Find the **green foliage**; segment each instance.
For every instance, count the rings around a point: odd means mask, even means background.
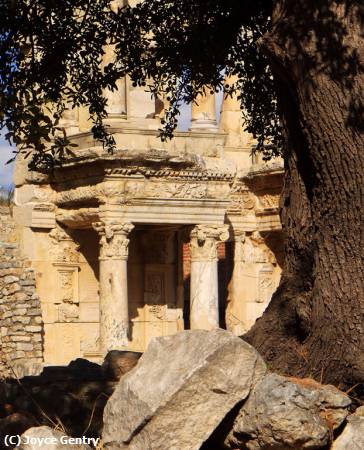
[[[109,0],[0,0],[2,14],[0,18],[0,128],[8,128],[6,138],[17,145],[21,152],[31,152],[33,168],[50,168],[72,150],[70,143],[60,127],[59,120],[65,109],[83,105],[88,107],[93,121],[93,134],[112,152],[116,145],[104,126],[107,101],[103,95],[105,89],[115,90],[118,79],[128,74],[135,85],[144,86],[153,96],[166,98],[170,104],[161,133],[161,139],[169,139],[175,130],[180,107],[183,102],[194,102],[198,94],[207,90],[216,91],[224,89],[226,96],[238,91],[246,130],[252,133],[267,158],[279,152],[281,141],[273,81],[267,60],[258,45],[259,39],[270,27],[271,2],[261,0],[146,0],[135,7],[110,8]],[[103,68],[101,63],[106,44],[115,44],[116,60]],[[224,75],[237,75],[237,81],[233,86],[224,85]]]

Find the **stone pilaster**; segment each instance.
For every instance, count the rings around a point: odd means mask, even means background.
[[[129,321],[128,302],[127,269],[128,250],[129,240],[128,236],[134,227],[131,223],[121,223],[114,221],[102,221],[94,224],[94,228],[100,235],[99,278],[100,282],[100,348],[104,357],[109,350],[119,350],[127,347],[129,340]]]
[[[234,265],[231,279],[229,284],[227,304],[225,316],[226,326],[228,330],[238,336],[243,334],[248,330],[243,319],[244,313],[243,309],[244,307],[240,290],[245,287],[242,281],[242,274],[245,258],[244,246],[245,240],[245,231],[238,229],[234,229],[232,235],[232,239],[234,247]]]
[[[208,93],[205,95],[200,95],[192,105],[191,131],[200,131],[217,132],[218,128],[216,119],[215,98],[215,94]]]
[[[209,329],[219,328],[218,286],[218,261],[217,246],[219,242],[224,242],[229,238],[228,225],[218,225],[214,226],[206,225],[197,225],[192,231],[190,236],[191,238],[190,246],[191,250],[191,280],[190,319],[191,329]]]

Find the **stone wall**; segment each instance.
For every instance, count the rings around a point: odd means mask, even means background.
[[[1,208],[0,213],[0,341],[1,345],[0,362],[0,376],[14,376],[13,370],[19,377],[37,372],[43,360],[43,325],[39,298],[36,292],[34,271],[29,267],[29,263],[21,256],[16,239],[16,229],[8,208]]]

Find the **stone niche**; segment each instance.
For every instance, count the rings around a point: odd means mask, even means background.
[[[153,337],[172,334],[183,328],[183,318],[181,306],[177,304],[177,291],[178,251],[177,232],[175,228],[158,230],[158,227],[145,227],[135,231],[134,238],[131,242],[128,265],[128,276],[130,315],[132,326],[131,332],[132,348],[139,351],[145,348]]]

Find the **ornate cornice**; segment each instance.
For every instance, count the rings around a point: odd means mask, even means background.
[[[234,179],[236,173],[207,170],[174,170],[169,168],[163,169],[155,169],[144,167],[139,167],[120,168],[110,168],[105,170],[105,174],[110,176],[114,175],[127,176],[139,174],[149,178],[153,177],[158,178],[166,178],[202,181],[209,180],[220,181],[230,181]]]

